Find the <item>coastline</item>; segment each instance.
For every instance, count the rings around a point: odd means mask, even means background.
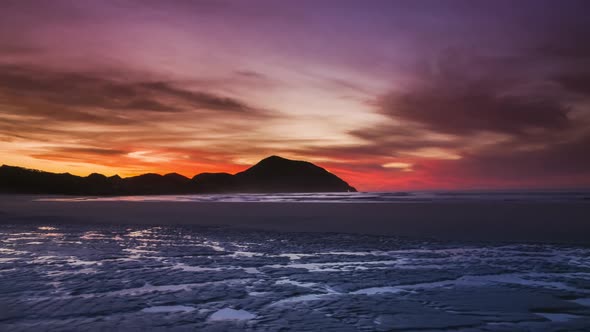
[[[590,245],[590,221],[590,205],[586,202],[448,202],[361,203],[347,204],[338,203],[270,202],[141,202],[119,201],[34,201],[47,195],[0,195],[0,225],[27,223],[39,223],[56,224],[64,223],[87,224],[125,224],[218,226],[290,232],[329,232],[399,236],[413,238],[430,238],[443,240],[580,244]]]

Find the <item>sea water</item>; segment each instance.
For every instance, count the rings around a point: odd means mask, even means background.
[[[423,202],[484,202],[488,201],[513,202],[590,202],[590,191],[584,190],[556,191],[557,190],[541,191],[419,191],[397,192],[355,192],[333,193],[292,193],[270,194],[212,194],[190,195],[159,195],[137,196],[89,197],[58,197],[42,198],[38,200],[49,201],[132,201],[155,202],[177,201],[194,202],[274,202],[347,203],[401,203],[408,202],[412,203]]]

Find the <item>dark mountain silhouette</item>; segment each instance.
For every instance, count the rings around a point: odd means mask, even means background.
[[[235,175],[238,191],[270,192],[328,192],[332,191],[343,192],[356,190],[350,186],[340,178],[324,169],[309,162],[290,160],[276,156],[272,156],[265,159],[248,169]]]
[[[101,174],[93,173],[86,177],[75,176],[68,173],[58,174],[4,165],[0,167],[0,192],[6,193],[83,195],[139,195],[217,193],[268,193],[291,192],[343,192],[356,190],[340,178],[320,167],[308,162],[291,160],[272,155],[244,171],[234,175],[226,173],[205,173],[199,174],[190,179],[179,174],[173,173],[162,175],[150,173],[132,177],[124,178],[117,176],[107,177]]]
[[[233,192],[237,192],[237,182],[235,176],[228,173],[202,173],[193,177],[193,181],[200,192],[207,193],[214,193]]]

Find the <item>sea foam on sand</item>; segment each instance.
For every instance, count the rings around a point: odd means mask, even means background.
[[[208,319],[212,321],[227,320],[247,320],[252,319],[256,317],[255,315],[247,311],[243,310],[237,310],[229,308],[224,308],[212,314]]]

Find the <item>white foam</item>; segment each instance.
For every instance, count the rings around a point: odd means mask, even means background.
[[[245,270],[243,271],[249,274],[258,274],[262,273],[256,268],[250,267],[246,267],[241,269]]]
[[[85,268],[77,271],[73,271],[73,273],[88,274],[93,274],[98,272],[98,270],[91,268]]]
[[[30,253],[28,251],[16,250],[8,248],[0,248],[0,254],[5,254],[18,255],[22,255]]]
[[[76,266],[96,265],[102,265],[102,262],[96,261],[87,261],[78,259],[75,257],[71,257],[67,260],[67,264],[69,265]]]
[[[79,238],[87,240],[98,239],[106,239],[107,237],[103,234],[97,232],[91,231],[87,231],[89,232],[86,232]]]
[[[136,254],[151,253],[157,253],[157,251],[147,250],[140,249],[136,249],[126,248],[127,249],[123,249],[123,251],[128,252],[132,254]]]
[[[236,270],[242,270],[246,273],[251,274],[258,274],[262,273],[256,268],[250,267],[226,266],[222,267],[211,267],[193,266],[182,263],[176,263],[172,265],[172,269],[180,269],[187,272],[208,272],[213,271]]]
[[[378,252],[359,252],[341,251],[332,251],[323,253],[320,254],[331,255],[337,255],[356,256],[366,256],[371,255],[378,254]]]
[[[311,257],[316,256],[315,254],[291,253],[282,253],[284,254],[279,254],[278,257],[287,257],[291,260],[298,260],[302,258],[303,257]]]
[[[547,319],[553,322],[565,322],[578,318],[580,318],[580,316],[570,314],[558,313],[534,313],[537,315]]]
[[[288,284],[300,287],[307,288],[312,288],[317,286],[317,283],[311,283],[313,282],[308,283],[300,282],[293,280],[285,278],[286,279],[282,279],[275,282],[275,284],[280,285]]]
[[[251,296],[264,296],[269,294],[272,292],[249,292],[248,295]]]
[[[151,230],[147,229],[149,230],[130,231],[129,229],[129,233],[126,235],[134,238],[147,236],[152,234]]]
[[[218,267],[210,267],[192,266],[182,263],[177,263],[172,266],[172,268],[176,269],[180,269],[187,272],[197,272],[216,271],[220,271],[226,269],[236,269],[233,267],[226,267],[222,268]]]
[[[298,268],[305,269],[311,272],[340,272],[344,270],[365,270],[369,268],[374,269],[378,269],[380,268],[373,265],[394,265],[398,261],[390,260],[386,261],[370,261],[348,262],[334,262],[312,263],[295,263],[284,265],[276,264],[266,266],[273,268]]]
[[[6,262],[10,262],[16,260],[18,260],[18,258],[4,258],[0,257],[0,263]]]
[[[179,305],[175,305],[171,306],[155,306],[142,309],[141,311],[147,313],[163,313],[182,312],[191,312],[195,310],[195,308],[194,307]]]
[[[403,289],[398,287],[373,287],[369,288],[366,288],[355,291],[350,293],[351,294],[359,295],[357,294],[365,295],[372,295],[386,293],[398,293],[407,291]]]
[[[245,310],[237,310],[229,308],[224,308],[212,314],[208,319],[212,321],[231,320],[248,320],[252,319],[257,316]]]
[[[21,237],[14,237],[6,239],[6,241],[15,242],[15,241],[26,240],[36,240],[40,239],[37,237],[27,236],[23,236]]]
[[[320,300],[328,296],[332,296],[336,295],[331,293],[327,294],[325,293],[323,294],[310,294],[291,297],[280,300],[270,304],[270,306],[273,306],[285,304],[303,302]]]
[[[213,241],[208,241],[204,242],[204,244],[209,247],[216,251],[222,252],[226,250],[222,247],[221,247],[219,242]]]
[[[98,273],[98,270],[93,268],[82,268],[84,269],[76,270],[71,270],[73,269],[62,271],[51,271],[47,272],[48,277],[49,276],[60,276],[64,275],[85,274],[93,274]]]
[[[114,291],[100,294],[98,295],[110,295],[108,296],[117,295],[139,295],[147,293],[156,292],[166,292],[187,291],[194,287],[200,286],[205,283],[196,283],[194,284],[165,285],[157,286],[146,284],[144,286],[140,287],[124,289],[118,291]],[[92,296],[97,295],[96,293]]]
[[[261,253],[242,251],[235,251],[231,256],[236,258],[239,257],[247,257],[249,258],[258,256],[262,256],[265,255]]]
[[[590,307],[590,298],[581,298],[579,299],[574,300],[570,301],[581,305]]]
[[[49,226],[42,226],[38,227],[38,230],[57,230],[57,228]]]
[[[165,285],[155,286],[148,283],[144,284],[144,286],[132,288],[123,289],[121,290],[89,295],[91,297],[98,295],[105,295],[109,296],[118,295],[139,295],[147,293],[156,292],[167,292],[188,291],[196,287],[211,285],[241,283],[251,279],[239,278],[241,279],[228,279],[216,281],[197,283],[182,284],[172,285]]]
[[[40,236],[43,237],[60,237],[65,235],[62,233],[41,233]]]

